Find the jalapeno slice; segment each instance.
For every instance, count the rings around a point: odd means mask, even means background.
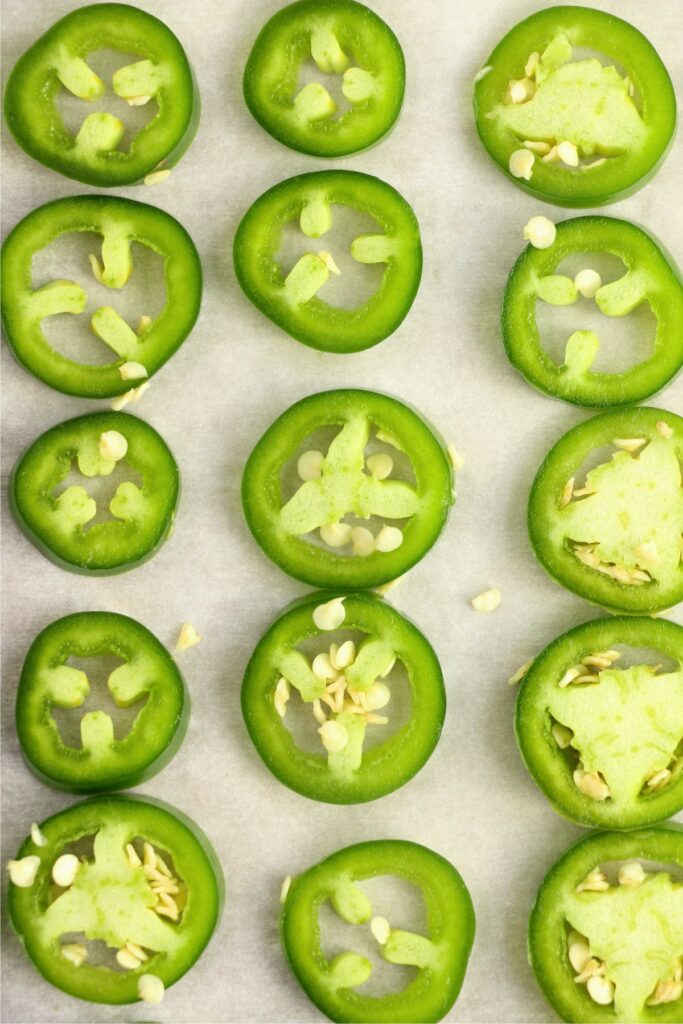
[[[650,408],[631,408],[602,413],[571,429],[549,452],[536,475],[529,498],[528,519],[531,544],[540,562],[550,575],[570,590],[606,608],[634,613],[659,611],[671,607],[683,598],[683,568],[681,561],[683,522],[683,491],[681,487],[681,460],[683,456],[683,418],[665,410]],[[589,459],[600,464],[586,471]]]
[[[475,79],[474,102],[477,131],[489,155],[512,180],[530,194],[557,205],[591,207],[615,201],[642,186],[656,171],[673,140],[676,122],[676,100],[670,77],[652,44],[633,26],[610,13],[577,6],[558,6],[539,11],[512,28],[490,55]],[[599,56],[581,56],[586,49]]]
[[[284,948],[292,970],[311,1001],[333,1021],[384,1024],[440,1021],[453,1005],[462,986],[475,931],[474,911],[468,890],[456,869],[444,858],[422,845],[400,840],[380,840],[357,844],[340,850],[292,880],[285,896],[281,923]],[[327,905],[346,924],[369,930],[378,947],[375,971],[383,963],[411,968],[411,978],[404,988],[377,995],[372,992],[373,963],[364,955],[348,950],[329,959],[321,934],[320,911]],[[364,884],[378,876],[389,875],[418,889],[423,901],[425,921],[422,929],[415,932],[393,927],[382,913],[384,909],[364,889]],[[406,909],[393,901],[398,920],[407,918]]]
[[[678,826],[658,827],[632,833],[602,832],[591,834],[573,845],[548,873],[538,892],[529,924],[529,959],[538,984],[550,1004],[561,1019],[579,1024],[680,1022],[683,1008],[683,830]]]
[[[337,353],[357,352],[375,345],[395,331],[407,315],[417,292],[422,272],[422,251],[418,224],[410,206],[394,188],[375,177],[351,171],[321,171],[292,177],[268,190],[248,209],[236,233],[233,253],[235,273],[244,292],[258,309],[294,338],[314,348]],[[377,288],[366,300],[349,308],[336,302],[335,280],[342,286],[346,273],[353,273],[354,263],[383,266]],[[351,241],[348,256],[341,247],[333,253],[326,251],[331,242],[307,242],[320,239],[333,229],[335,219],[345,208],[365,216],[369,227]],[[291,268],[282,250],[284,233],[293,223],[298,226],[308,249]]]
[[[532,777],[559,813],[582,825],[623,830],[640,827],[668,818],[683,809],[683,628],[672,622],[634,617],[616,617],[584,623],[556,639],[535,659],[522,681],[516,705],[515,728],[520,752]]]
[[[149,173],[167,172],[180,159],[192,140],[199,122],[200,102],[192,71],[180,42],[165,24],[147,12],[127,4],[103,3],[78,8],[59,20],[41,36],[17,62],[8,80],[5,95],[5,119],[18,144],[34,159],[71,178],[101,187],[123,186],[142,181]],[[121,100],[122,118],[127,104],[138,107],[152,101],[155,108],[148,122],[133,137],[127,149],[121,145],[126,128],[123,119],[106,112],[88,112],[75,136],[67,127],[57,104],[62,88],[86,103],[96,102],[108,91],[105,83],[87,63],[91,55],[104,48],[122,52],[121,66],[112,75],[113,94]],[[139,58],[129,64],[131,53]]]
[[[207,838],[191,820],[177,811],[145,799],[113,796],[95,798],[76,804],[44,821],[21,846],[15,862],[10,862],[9,913],[13,925],[33,964],[49,982],[71,996],[97,1003],[126,1004],[138,1001],[160,1002],[165,989],[181,978],[202,954],[219,919],[223,898],[223,879],[219,862]]]
[[[259,546],[283,571],[314,586],[351,590],[368,588],[393,580],[418,562],[437,540],[453,502],[453,472],[444,446],[418,414],[394,399],[368,390],[338,390],[308,396],[283,413],[264,434],[247,461],[242,482],[242,504],[247,523]]]
[[[202,289],[201,267],[195,246],[184,228],[166,212],[131,200],[98,196],[82,196],[54,201],[34,210],[15,227],[4,243],[2,266],[2,315],[6,337],[17,360],[34,376],[60,391],[86,397],[101,398],[119,395],[158,370],[188,336],[198,316]],[[42,250],[67,234],[93,232],[101,236],[101,262],[96,253],[90,255],[91,270],[84,261],[83,272],[96,275],[93,283],[121,291],[135,270],[132,243],[141,244],[164,260],[165,305],[153,319],[140,309],[140,321],[135,331],[113,306],[104,304],[93,311],[89,321],[93,331],[115,358],[105,365],[88,365],[66,356],[53,347],[43,331],[43,319],[61,314],[83,314],[87,301],[86,288],[73,280],[51,280],[34,289],[32,285],[32,259]]]
[[[446,700],[442,673],[436,654],[420,631],[375,595],[359,593],[343,598],[319,592],[299,601],[281,615],[260,640],[248,664],[242,688],[242,710],[249,734],[265,764],[285,785],[310,798],[333,803],[356,803],[375,799],[403,785],[419,771],[431,755],[439,739],[445,713]]]
[[[24,662],[16,697],[16,725],[22,752],[32,770],[46,783],[74,792],[96,792],[135,786],[160,771],[176,753],[186,732],[191,704],[183,679],[172,657],[150,631],[130,617],[109,612],[80,612],[50,623],[34,640]],[[102,658],[108,658],[107,696],[103,699],[94,689],[92,672]],[[113,709],[129,709],[124,723]],[[70,663],[74,658],[82,659],[80,668]],[[74,737],[76,719],[79,725],[79,738]]]
[[[122,413],[101,412],[75,418],[53,427],[40,436],[19,459],[12,473],[9,488],[10,504],[17,523],[31,542],[49,558],[65,568],[90,574],[99,575],[124,571],[152,557],[171,531],[179,494],[179,472],[171,452],[155,430],[138,418]],[[91,524],[98,514],[98,502],[88,493],[87,484],[90,479],[111,476],[116,470],[116,478],[123,477],[107,504],[108,516]],[[71,476],[84,482],[67,483]]]
[[[586,216],[558,223],[554,243],[543,249],[529,245],[519,257],[510,274],[504,296],[501,321],[503,337],[509,359],[531,384],[548,395],[583,406],[616,406],[642,401],[668,384],[683,367],[683,287],[679,274],[649,234],[627,221],[599,216]],[[657,321],[651,355],[624,372],[595,371],[593,367],[600,347],[600,327],[595,314],[623,318],[646,303]],[[577,303],[576,329],[568,338],[562,364],[555,361],[545,349],[536,316],[539,302],[559,306]],[[585,253],[586,269],[594,273],[585,302],[580,298],[581,270],[574,279],[556,271],[564,261]],[[619,258],[626,267],[623,275],[604,283],[591,264],[605,252]]]
[[[377,142],[390,130],[400,113],[405,89],[405,63],[401,46],[389,26],[367,7],[352,0],[300,0],[278,11],[265,25],[252,48],[244,73],[244,97],[250,111],[259,124],[276,139],[293,149],[319,157],[336,157],[356,152]],[[301,70],[311,58],[324,81],[313,80],[300,87]],[[343,97],[341,110],[326,87],[331,82],[340,87]]]

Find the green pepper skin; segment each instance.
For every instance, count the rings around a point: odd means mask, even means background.
[[[557,812],[575,823],[588,827],[624,830],[641,828],[668,818],[683,810],[683,772],[660,790],[639,798],[626,807],[612,799],[597,801],[582,793],[574,783],[569,763],[551,733],[551,716],[547,706],[548,691],[556,687],[567,669],[579,663],[583,657],[597,651],[609,650],[618,645],[656,650],[676,662],[679,672],[683,664],[683,627],[663,619],[615,616],[585,623],[558,637],[537,656],[523,679],[518,693],[515,716],[515,733],[519,749],[528,771]],[[600,705],[596,700],[596,715]]]
[[[76,998],[110,1005],[134,1003],[138,1000],[138,980],[142,974],[151,973],[161,978],[166,988],[178,981],[193,965],[206,947],[219,920],[224,900],[224,881],[220,863],[208,839],[194,822],[179,811],[160,802],[134,797],[113,795],[92,798],[69,807],[41,823],[40,830],[48,841],[45,846],[37,846],[29,837],[18,851],[17,857],[38,856],[41,862],[34,884],[28,889],[9,884],[8,909],[13,927],[37,970],[55,987]],[[179,922],[171,925],[180,941],[172,953],[155,953],[136,970],[116,971],[85,962],[76,967],[59,952],[59,944],[44,941],[37,925],[44,917],[54,887],[51,878],[52,865],[65,849],[82,838],[98,834],[104,830],[114,830],[121,836],[120,857],[126,859],[125,845],[140,837],[169,854],[179,878],[188,885],[188,898]],[[97,921],[91,937],[98,938],[100,928],[112,923]],[[124,926],[127,909],[123,906],[117,922]]]
[[[288,179],[271,188],[255,201],[241,221],[234,240],[233,261],[238,282],[252,303],[292,337],[313,348],[333,353],[351,353],[361,351],[378,344],[397,329],[409,311],[419,287],[422,269],[422,250],[418,223],[410,206],[394,188],[378,178],[357,172],[342,170],[313,172]],[[285,226],[298,219],[307,205],[316,200],[348,207],[371,216],[389,240],[393,252],[384,261],[386,266],[380,287],[365,303],[352,309],[331,305],[316,295],[304,302],[293,304],[287,301],[285,290],[286,273],[276,259]],[[311,252],[325,247],[325,242],[311,238]]]
[[[460,875],[447,860],[424,846],[401,840],[376,840],[349,846],[335,853],[292,880],[282,910],[281,929],[285,951],[292,970],[311,1001],[332,1021],[372,1024],[404,1024],[440,1021],[453,1005],[461,989],[475,933],[475,917],[470,895]],[[419,888],[425,903],[428,935],[436,950],[433,966],[418,969],[414,978],[403,990],[378,997],[369,996],[345,987],[334,987],[329,976],[330,964],[321,948],[319,910],[325,901],[331,899],[339,884],[357,883],[381,875],[396,875]]]
[[[16,701],[16,724],[19,741],[27,764],[40,780],[60,789],[78,793],[93,793],[133,787],[152,777],[168,764],[183,742],[190,718],[190,698],[182,676],[173,658],[152,633],[141,624],[126,616],[108,612],[83,612],[70,615],[49,624],[34,640],[27,654],[20,678]],[[129,732],[97,751],[69,745],[63,741],[51,711],[56,706],[64,706],[51,698],[46,678],[55,667],[65,665],[70,657],[84,658],[115,654],[142,676],[140,694],[144,702]],[[123,706],[140,699],[136,696],[131,699],[124,694]]]
[[[632,832],[593,832],[574,843],[549,871],[540,887],[531,912],[528,936],[528,957],[538,985],[550,1005],[562,1020],[579,1024],[680,1024],[680,1000],[648,1009],[644,1008],[638,1018],[617,1016],[613,1005],[599,1005],[589,997],[585,986],[574,983],[576,972],[568,960],[564,908],[567,898],[591,871],[602,864],[618,861],[632,861],[637,858],[675,866],[679,877],[683,866],[683,830],[680,825],[670,824]]]
[[[10,507],[17,523],[30,541],[47,557],[63,568],[91,575],[105,575],[126,571],[153,557],[172,530],[180,489],[179,471],[172,454],[159,434],[148,424],[136,417],[120,412],[100,412],[71,419],[48,430],[33,442],[16,463],[9,482]],[[69,535],[59,534],[49,519],[57,504],[52,492],[69,474],[74,459],[86,444],[95,445],[101,434],[111,430],[121,432],[129,443],[125,461],[142,479],[142,495],[149,509],[143,520],[118,518],[95,524],[86,531],[79,525]]]
[[[678,271],[650,236],[631,222],[600,216],[586,216],[558,223],[555,242],[545,250],[527,246],[512,268],[505,290],[501,319],[503,339],[510,362],[531,384],[547,395],[578,405],[593,407],[616,406],[639,402],[658,392],[674,379],[683,365],[683,286]],[[652,355],[623,373],[592,372],[570,373],[566,364],[559,365],[544,351],[536,320],[536,283],[539,278],[554,274],[563,260],[576,253],[595,253],[609,252],[624,261],[627,274],[634,274],[642,285],[642,301],[649,303],[657,322]],[[587,326],[577,310],[577,327]]]
[[[295,578],[316,587],[352,591],[374,587],[397,578],[419,561],[436,541],[444,526],[454,500],[452,468],[444,445],[418,414],[396,399],[371,391],[348,389],[320,393],[306,397],[289,408],[272,424],[257,444],[247,460],[242,479],[242,504],[247,524],[260,547],[281,569]],[[392,435],[411,459],[418,497],[418,511],[406,524],[402,546],[391,552],[374,552],[368,556],[346,556],[310,543],[305,538],[288,534],[280,524],[280,514],[283,507],[281,472],[307,438],[323,425],[343,425],[356,421],[361,416]]]
[[[31,262],[34,255],[62,235],[74,232],[125,232],[126,241],[146,245],[163,258],[166,302],[163,310],[144,331],[141,352],[134,358],[144,365],[149,378],[172,356],[192,330],[199,313],[202,291],[202,270],[197,250],[184,228],[165,211],[127,199],[99,196],[81,196],[57,200],[37,208],[14,228],[3,245],[2,274],[2,315],[5,335],[14,356],[27,371],[63,393],[92,398],[108,398],[124,393],[140,381],[122,380],[119,368],[128,360],[121,357],[105,365],[82,364],[53,349],[43,333],[40,319],[30,317],[28,311],[33,292],[31,284]]]
[[[672,144],[676,127],[676,98],[669,74],[653,46],[638,29],[613,14],[580,6],[549,7],[535,13],[512,28],[482,64],[491,69],[474,83],[474,107],[476,128],[484,147],[501,170],[519,187],[536,198],[561,206],[583,208],[601,206],[624,198],[644,185],[657,171]],[[533,52],[541,52],[559,32],[564,34],[573,46],[601,53],[622,68],[638,90],[646,133],[645,141],[640,149],[609,157],[603,165],[573,172],[560,163],[543,163],[539,157],[534,162],[531,181],[510,175],[508,164],[511,153],[523,145],[513,132],[488,115],[504,100],[510,79],[522,79],[527,60]]]
[[[7,123],[18,144],[34,159],[70,178],[100,187],[114,187],[141,183],[146,175],[160,168],[168,169],[178,162],[191,143],[199,124],[200,102],[195,78],[180,42],[167,26],[149,13],[127,4],[101,3],[76,9],[50,27],[17,62],[8,80],[5,95],[5,115]],[[80,152],[56,107],[56,98],[62,87],[56,68],[57,57],[65,53],[71,58],[87,60],[88,55],[99,49],[114,49],[126,54],[136,54],[138,60],[148,60],[161,69],[164,79],[153,96],[158,105],[158,112],[134,137],[128,149],[100,149]]]
[[[391,130],[400,113],[405,89],[405,60],[399,41],[386,23],[367,7],[352,0],[300,0],[279,10],[266,24],[255,41],[246,65],[243,84],[245,101],[254,118],[271,136],[292,149],[318,157],[338,157],[357,152],[376,143]],[[337,117],[323,117],[301,122],[295,115],[294,99],[299,90],[298,82],[300,69],[311,57],[311,31],[322,26],[333,33],[350,62],[371,73],[377,93],[354,103]]]
[[[335,594],[318,592],[298,601],[275,621],[260,640],[247,666],[242,687],[242,711],[249,734],[264,763],[283,784],[311,799],[343,804],[374,800],[402,786],[423,767],[438,743],[446,710],[446,699],[442,673],[436,654],[422,633],[399,613],[372,594],[354,594],[345,599],[343,630],[360,630],[370,637],[385,640],[406,667],[411,695],[411,719],[386,740],[364,752],[361,767],[350,775],[336,775],[331,771],[322,745],[320,754],[311,753],[299,747],[275,709],[273,696],[280,674],[278,663],[280,656],[309,638],[326,636],[313,622],[312,613],[316,607],[332,599]],[[386,713],[391,716],[390,704]]]
[[[570,550],[568,541],[561,528],[561,496],[565,485],[595,449],[610,444],[614,438],[657,438],[657,423],[664,422],[673,431],[671,442],[680,460],[683,447],[683,419],[667,410],[643,407],[632,407],[622,410],[611,410],[593,417],[570,430],[552,448],[539,468],[531,489],[528,507],[528,527],[531,544],[537,558],[549,575],[566,588],[591,602],[610,610],[638,614],[658,612],[673,607],[683,598],[683,565],[672,571],[670,582],[654,581],[639,587],[621,583],[581,563]]]

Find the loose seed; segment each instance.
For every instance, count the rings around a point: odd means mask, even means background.
[[[140,335],[149,327],[152,322],[152,318],[147,315],[141,315],[139,319],[136,331],[137,334]],[[146,371],[142,376],[147,376]]]
[[[329,271],[337,276],[341,274],[341,271],[337,265],[331,253],[323,250],[317,253],[319,258],[325,265]]]
[[[551,733],[557,744],[561,749],[565,749],[569,747],[574,737],[574,734],[572,730],[560,723],[555,722],[551,729]]]
[[[651,775],[647,780],[647,788],[653,790],[664,786],[671,778],[671,772],[667,767]]]
[[[461,469],[464,464],[464,460],[457,450],[454,444],[450,443],[447,447],[447,453],[452,466],[455,471]]]
[[[602,777],[599,772],[587,772],[581,769],[576,769],[573,774],[574,783],[580,791],[591,798],[597,801],[601,801],[607,799],[611,794],[609,787]]]
[[[647,438],[614,438],[612,441],[613,445],[618,448],[632,453],[637,451],[647,443]]]
[[[147,954],[142,947],[130,940],[128,940],[126,944],[126,948],[135,956],[141,961],[145,961],[149,959]]]
[[[492,70],[492,65],[488,65],[481,68],[476,74],[474,78],[474,84],[478,83],[481,80]]]
[[[679,977],[672,980],[659,981],[652,996],[646,1001],[646,1005],[653,1006],[674,1002],[678,1000],[683,994],[683,985]]]
[[[274,700],[274,704],[276,711],[281,718],[284,718],[286,713],[286,705],[290,697],[290,687],[288,682],[284,677],[280,677],[275,689]]]
[[[310,450],[303,453],[300,457],[297,463],[297,471],[300,478],[304,481],[310,481],[320,478],[322,474],[322,466],[325,457],[322,452],[315,450]]]
[[[572,667],[566,671],[558,683],[559,687],[563,688],[567,686],[580,676],[583,674],[583,665],[578,665]]]
[[[124,458],[128,449],[128,443],[123,434],[115,430],[110,430],[102,433],[99,440],[98,450],[101,457],[111,461],[117,462]]]
[[[175,648],[175,652],[181,652],[199,643],[203,639],[197,632],[194,626],[190,623],[186,621],[182,626]]]
[[[72,943],[62,945],[60,951],[63,957],[78,968],[87,958],[87,948],[81,944]]]
[[[592,487],[588,486],[583,487],[574,491],[573,496],[574,498],[578,498],[587,496],[596,493]]]
[[[157,860],[155,852],[152,846],[149,842],[145,841],[143,845],[143,860],[146,867],[156,868],[156,862]]]
[[[610,886],[606,876],[598,867],[587,874],[585,878],[576,888],[577,893],[584,891],[604,891],[609,890]]]
[[[344,597],[335,598],[325,604],[317,606],[313,612],[313,621],[317,628],[323,631],[329,631],[339,628],[344,620],[345,616],[345,610],[343,605]]]
[[[65,854],[57,858],[52,868],[52,878],[57,885],[62,888],[67,888],[72,885],[81,866],[80,862],[77,856],[73,854]]]
[[[524,103],[532,97],[535,91],[535,84],[530,78],[526,77],[519,80],[510,80],[508,87],[508,97],[511,102],[515,104]]]
[[[17,860],[10,860],[7,865],[7,869],[12,883],[16,886],[22,888],[28,888],[33,885],[38,870],[40,866],[41,860],[37,855],[30,855]]]
[[[579,163],[579,155],[577,147],[572,142],[566,141],[558,143],[557,150],[557,154],[560,160],[568,166],[577,167]]]
[[[117,962],[123,967],[128,970],[134,970],[141,966],[141,962],[126,946],[117,951],[116,956]]]
[[[509,172],[514,177],[526,180],[530,180],[532,176],[532,171],[535,158],[533,153],[526,149],[518,149],[511,154],[509,160]]]
[[[578,272],[574,279],[574,285],[581,295],[587,298],[593,298],[602,285],[602,280],[600,274],[589,267]]]
[[[157,1005],[162,1002],[164,995],[164,986],[163,982],[159,977],[148,974],[143,974],[138,980],[138,995],[142,1001],[152,1004]]]
[[[636,888],[642,885],[646,877],[646,873],[639,862],[629,862],[620,867],[618,873],[618,880],[620,885]]]
[[[111,403],[111,408],[115,411],[119,411],[129,404],[134,404],[138,402],[150,385],[150,381],[145,381],[136,388],[133,388],[113,399]]]
[[[527,77],[531,77],[535,75],[540,59],[540,53],[534,50],[530,55],[525,66],[525,74]]]
[[[551,246],[555,240],[556,236],[556,228],[554,223],[545,216],[533,216],[524,227],[523,236],[535,248],[543,250]]]
[[[399,528],[387,525],[384,525],[374,541],[375,550],[384,553],[389,553],[399,548],[403,541],[403,533]]]
[[[375,540],[371,531],[364,527],[357,526],[352,528],[351,535],[354,556],[366,557],[372,554],[375,549]]]
[[[144,185],[149,186],[164,182],[170,175],[172,170],[164,169],[146,175],[144,179]]]
[[[674,432],[672,428],[664,421],[658,421],[656,424],[656,428],[660,434],[664,437],[668,439],[672,437]]]
[[[611,667],[611,659],[595,654],[586,656],[582,659],[582,663],[587,666],[593,666],[600,669],[605,669]]]
[[[312,669],[313,673],[318,679],[327,680],[335,680],[338,674],[336,670],[332,665],[329,655],[323,652],[315,656],[312,663]]]
[[[131,106],[135,107],[139,106],[143,106],[151,100],[151,95],[138,95],[140,96],[127,97],[126,102]]]
[[[393,669],[397,659],[396,656],[392,656],[386,667],[380,674],[380,678],[383,679],[387,677]]]
[[[590,978],[603,975],[605,969],[603,964],[598,960],[594,958],[589,959],[584,968],[573,980],[578,984],[585,984]]]
[[[393,469],[394,464],[391,456],[385,453],[379,453],[368,457],[366,461],[366,465],[372,476],[379,480],[383,480],[389,477]]]
[[[92,253],[87,256],[94,276],[99,284],[104,284],[103,277],[103,269],[96,255]]]
[[[370,922],[370,928],[373,936],[380,945],[385,945],[391,933],[391,928],[387,918],[380,916],[374,916]]]
[[[49,842],[41,831],[37,823],[32,823],[30,831],[32,842],[39,847],[44,847]]]
[[[322,708],[321,701],[317,699],[313,701],[312,706],[313,715],[320,724],[323,725],[327,722],[327,718]]]
[[[518,684],[525,676],[533,663],[533,659],[530,659],[520,666],[514,674],[507,679],[508,685],[512,686]]]
[[[134,847],[130,842],[126,846],[126,851],[129,864],[131,868],[141,866],[142,862],[136,851]]]
[[[119,366],[119,373],[122,380],[133,380],[147,377],[148,373],[144,365],[138,362],[132,361],[128,361]]]
[[[571,965],[578,974],[582,973],[591,958],[590,948],[587,943],[580,941],[570,945],[568,951],[568,957]]]
[[[540,156],[544,156],[551,151],[551,146],[547,143],[543,141],[525,140],[523,144],[525,148]]]
[[[342,670],[352,665],[355,660],[356,654],[356,648],[353,640],[347,640],[336,650],[333,657],[330,650],[330,660],[333,667],[338,670]]]
[[[638,546],[635,551],[636,555],[639,559],[657,564],[661,561],[658,551],[657,545],[654,540],[650,540]]]
[[[560,162],[560,159],[557,145],[553,145],[545,155],[541,158],[543,163],[555,163]]]
[[[280,901],[283,905],[286,900],[287,896],[291,885],[292,878],[289,874],[284,879],[281,886],[280,893]]]
[[[336,522],[337,523],[328,524],[321,527],[319,532],[323,541],[331,547],[337,548],[345,546],[351,539],[351,529],[350,525],[344,523]]]
[[[380,682],[376,682],[364,693],[365,706],[368,711],[376,711],[384,707],[390,702],[391,694],[389,687],[384,683]]]
[[[388,718],[384,716],[377,715],[373,713],[367,713],[365,716],[365,720],[367,724],[374,724],[383,725],[388,723]]]
[[[347,729],[339,722],[332,720],[328,720],[318,729],[324,748],[330,752],[338,752],[344,749],[348,743],[349,737]]]
[[[565,484],[562,491],[560,501],[560,507],[563,508],[569,504],[573,496],[574,484],[574,477],[571,477]]]
[[[615,986],[609,979],[598,976],[593,976],[587,980],[587,991],[593,1001],[600,1005],[608,1005],[612,1003],[614,999]]]
[[[493,587],[471,599],[471,604],[474,609],[479,612],[492,612],[499,606],[502,596],[499,588]]]

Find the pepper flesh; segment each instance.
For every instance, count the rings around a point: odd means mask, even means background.
[[[374,346],[398,328],[412,305],[421,279],[422,253],[418,223],[411,208],[395,189],[380,179],[353,171],[321,171],[301,175],[286,180],[267,191],[250,207],[238,227],[233,246],[234,269],[241,287],[256,307],[291,336],[314,348],[329,352],[352,353]],[[297,221],[304,235],[317,240],[333,228],[336,207],[346,207],[371,217],[378,227],[369,234],[360,234],[349,247],[352,258],[361,263],[386,265],[379,288],[362,304],[350,309],[328,303],[316,294],[327,282],[330,272],[329,265],[314,252],[309,252],[290,270],[280,264],[277,256],[286,226]]]

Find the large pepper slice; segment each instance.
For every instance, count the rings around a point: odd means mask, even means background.
[[[23,844],[10,868],[8,907],[11,921],[36,969],[54,986],[77,998],[105,1004],[129,1004],[141,998],[157,1003],[165,990],[188,971],[208,944],[222,910],[224,882],[220,865],[208,839],[188,817],[161,804],[130,797],[113,796],[90,799],[70,807],[43,822]]]
[[[252,48],[244,73],[244,96],[251,113],[263,128],[282,143],[298,151],[321,157],[336,157],[356,152],[375,143],[390,130],[400,113],[405,87],[405,64],[402,49],[392,30],[369,8],[352,0],[300,0],[279,10],[265,25]],[[346,109],[340,109],[323,82],[313,80],[299,88],[301,69],[311,57],[322,77],[339,76]]]
[[[182,677],[172,657],[150,631],[128,616],[107,612],[83,612],[67,616],[48,625],[33,641],[23,666],[16,697],[16,725],[22,751],[30,767],[44,781],[59,788],[83,793],[125,788],[139,784],[161,770],[175,754],[183,740],[189,720],[190,702]],[[71,658],[90,659],[112,655],[123,661],[108,675],[109,707],[138,709],[132,724],[124,732],[104,707],[89,701],[90,709],[80,716],[80,745],[62,736],[54,709],[82,709],[92,690],[86,669],[67,664]]]
[[[670,412],[654,408],[632,408],[601,413],[567,432],[546,456],[532,486],[528,509],[529,533],[533,549],[544,568],[566,588],[606,608],[630,612],[655,612],[671,607],[683,598],[683,567],[681,557],[683,527],[683,491],[681,487],[681,461],[683,457],[683,419]],[[587,470],[586,463],[608,445],[613,454]]]
[[[171,452],[156,431],[142,420],[124,413],[101,412],[71,419],[48,430],[33,442],[15,465],[9,484],[10,502],[16,521],[29,538],[45,555],[65,568],[100,575],[124,571],[152,557],[171,531],[179,494],[179,471]],[[108,503],[109,518],[87,525],[98,515],[97,503],[80,482],[56,491],[74,468],[82,478],[105,477],[113,473],[118,464],[125,466],[125,473],[138,475],[140,486],[131,479],[122,480]]]
[[[683,1015],[683,829],[676,825],[628,833],[606,832],[593,833],[574,844],[550,870],[538,892],[529,924],[529,959],[539,985],[551,1006],[563,1020],[583,1024],[657,1024],[679,1024]]]
[[[184,228],[165,211],[126,199],[97,196],[81,196],[53,201],[33,211],[16,226],[4,243],[2,265],[2,314],[6,337],[18,361],[39,379],[65,393],[97,398],[115,396],[129,389],[133,383],[153,374],[168,360],[191,331],[199,312],[202,288],[201,266],[196,248]],[[112,306],[100,306],[89,319],[94,332],[113,353],[116,360],[104,365],[84,364],[64,356],[51,346],[42,329],[42,319],[61,313],[82,314],[88,301],[85,289],[72,280],[51,280],[35,290],[32,286],[32,258],[58,237],[77,232],[94,232],[102,236],[101,262],[94,253],[90,261],[98,282],[110,289],[121,290],[134,272],[132,242],[144,245],[164,259],[165,306],[153,320],[146,316],[136,332]]]
[[[586,406],[614,406],[642,401],[665,386],[683,367],[683,286],[678,273],[652,238],[630,222],[599,216],[587,216],[558,223],[554,242],[544,250],[529,245],[516,261],[506,285],[501,318],[503,336],[509,359],[531,384],[553,397]],[[656,331],[651,355],[625,372],[599,372],[592,369],[599,347],[599,328],[586,330],[594,315],[588,323],[577,309],[577,328],[567,341],[564,362],[558,365],[544,349],[536,318],[537,301],[563,306],[579,301],[579,292],[572,278],[556,273],[560,264],[569,257],[585,253],[589,270],[592,255],[608,253],[621,259],[626,268],[623,276],[600,285],[593,296],[598,312],[610,317],[624,317],[646,302],[656,318]]]
[[[462,985],[475,932],[475,917],[470,895],[459,873],[447,860],[424,846],[401,840],[383,840],[360,843],[340,850],[291,881],[284,900],[281,928],[286,955],[295,975],[309,997],[332,1021],[389,1024],[439,1021],[452,1008]],[[341,920],[352,926],[369,926],[383,960],[389,964],[411,966],[413,976],[405,988],[378,995],[356,990],[371,978],[373,965],[366,956],[347,950],[330,959],[324,952],[319,919],[320,910],[328,903]],[[392,927],[380,908],[372,904],[362,885],[377,876],[395,876],[417,888],[424,902],[427,935]],[[405,919],[406,911],[400,904],[393,907],[399,919]]]
[[[199,120],[200,101],[190,64],[179,41],[165,24],[147,12],[127,4],[101,3],[75,9],[50,27],[18,61],[7,82],[5,97],[5,118],[17,142],[31,157],[67,176],[89,184],[107,187],[134,184],[161,168],[166,171],[180,159],[194,137]],[[123,120],[107,112],[88,113],[75,137],[66,127],[55,101],[62,87],[88,104],[97,101],[106,91],[106,85],[87,63],[89,55],[104,48],[122,52],[122,66],[116,70],[111,81],[114,95],[120,98],[123,117],[126,103],[137,106],[153,100],[158,108],[149,121],[132,139],[128,149],[118,148],[126,128]],[[131,53],[140,57],[133,63],[123,63]]]
[[[294,338],[314,348],[337,353],[356,352],[374,346],[396,330],[409,311],[418,289],[422,268],[422,251],[418,224],[410,206],[394,188],[374,176],[349,171],[319,171],[284,180],[259,197],[243,217],[235,237],[233,257],[236,276],[247,296],[263,313]],[[368,216],[377,226],[369,233],[358,235],[350,245],[350,259],[362,264],[380,264],[384,267],[379,287],[367,300],[352,308],[334,304],[330,274],[344,274],[351,261],[344,252],[330,253],[316,244],[289,268],[279,255],[286,226],[297,223],[306,239],[320,239],[334,227],[335,207],[345,207]],[[316,294],[326,285],[331,298],[328,303]]]
[[[401,786],[421,769],[437,745],[445,713],[446,701],[442,673],[435,652],[419,630],[376,596],[360,593],[338,600],[333,595],[316,593],[299,601],[276,620],[259,642],[247,666],[242,689],[242,709],[249,734],[266,765],[284,784],[308,797],[338,804],[373,800]],[[289,730],[284,722],[288,712],[295,720],[294,731],[303,717],[298,702],[303,702],[306,713],[300,735]],[[337,628],[330,633],[329,622],[320,627],[315,619],[332,611],[335,621],[343,616]],[[364,742],[376,736],[379,741],[364,751]],[[385,741],[380,738],[383,730],[390,731]]]
[[[287,410],[269,427],[248,458],[242,481],[242,502],[247,523],[259,545],[285,572],[314,586],[352,590],[372,587],[393,580],[421,559],[440,535],[453,501],[453,472],[444,446],[418,414],[391,397],[364,390],[339,390],[308,396]]]
[[[640,827],[665,819],[683,809],[683,628],[671,621],[632,617],[616,617],[584,623],[556,639],[533,661],[522,682],[516,706],[515,726],[518,746],[531,775],[559,813],[582,825],[622,830]]]
[[[579,6],[556,6],[538,12],[513,27],[493,51],[475,79],[474,102],[477,131],[491,157],[520,187],[540,198],[560,205],[590,207],[615,201],[642,186],[655,173],[673,139],[676,121],[676,100],[671,80],[655,49],[636,28],[612,14]],[[575,50],[589,50],[605,59],[577,54]]]

